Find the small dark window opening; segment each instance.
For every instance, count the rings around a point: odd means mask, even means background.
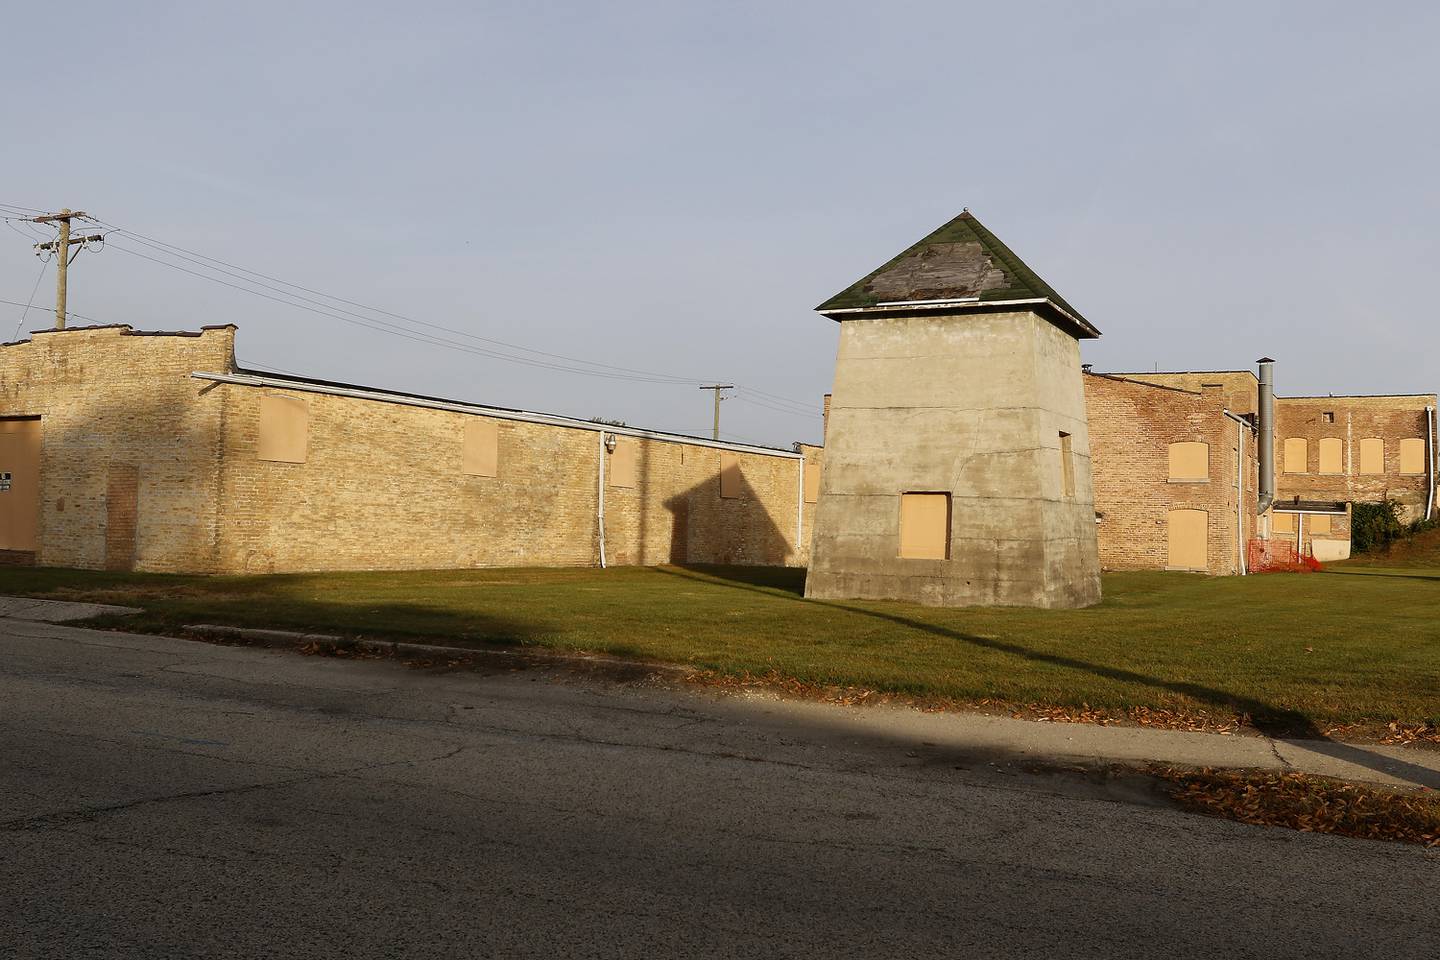
[[[1322,423],[1333,424],[1335,421],[1335,412],[1327,411],[1322,413]]]
[[[1072,441],[1071,434],[1064,432],[1059,432],[1059,440],[1061,463],[1063,496],[1068,498],[1075,496],[1075,484]]]

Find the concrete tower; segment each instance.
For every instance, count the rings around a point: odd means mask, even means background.
[[[817,308],[841,327],[806,596],[817,598],[901,599],[936,605],[1086,606],[1100,600],[1099,566],[1086,415],[1077,338],[1096,338],[1100,333],[967,211]]]

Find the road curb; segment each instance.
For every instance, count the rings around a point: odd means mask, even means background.
[[[460,647],[399,641],[382,641],[328,634],[210,624],[193,624],[180,627],[187,633],[205,637],[243,641],[249,645],[283,649],[301,649],[310,645],[324,645],[340,651],[353,651],[393,657],[442,657],[450,659],[477,659],[502,658],[535,664],[550,663],[558,665],[619,667],[686,676],[697,672],[696,667],[615,657],[606,655],[483,647]]]

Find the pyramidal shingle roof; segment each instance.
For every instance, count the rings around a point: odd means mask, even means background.
[[[1007,301],[1043,301],[1050,319],[1082,338],[1098,337],[1100,332],[967,210],[816,308],[821,313],[838,320],[849,314],[879,312],[903,306],[911,308],[920,303],[948,309],[981,308]]]

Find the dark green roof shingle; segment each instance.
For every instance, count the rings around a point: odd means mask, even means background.
[[[996,301],[1044,299],[1091,331],[1083,335],[1098,335],[1085,319],[1015,254],[966,210],[880,267],[815,308],[822,313],[914,301],[976,299],[981,305]]]

